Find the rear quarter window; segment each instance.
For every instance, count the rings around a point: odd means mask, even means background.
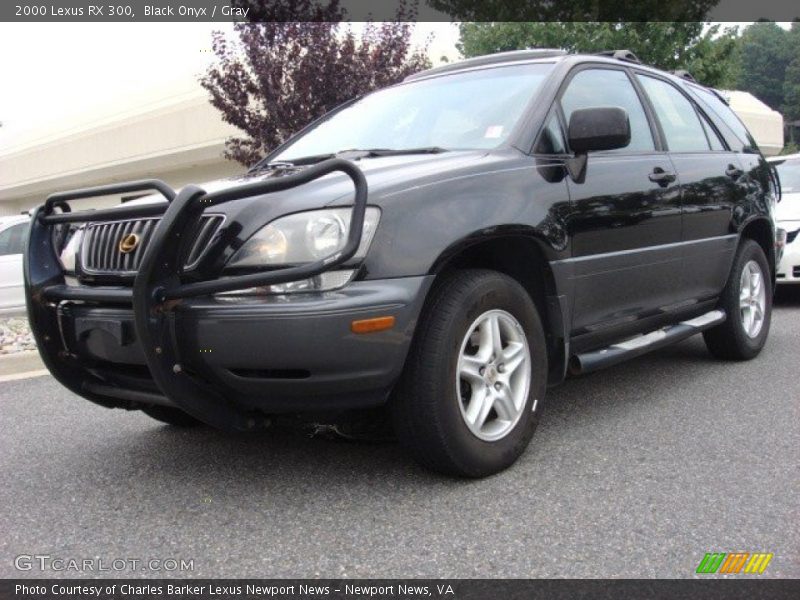
[[[704,108],[722,121],[731,131],[735,135],[739,142],[738,147],[731,147],[737,151],[757,150],[757,145],[747,129],[733,110],[714,93],[709,90],[699,86],[689,84],[685,86],[691,94],[699,101]]]

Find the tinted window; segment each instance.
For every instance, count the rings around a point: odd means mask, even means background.
[[[653,106],[663,131],[669,151],[676,152],[696,152],[709,151],[710,147],[703,126],[693,105],[683,94],[672,85],[664,81],[640,74],[639,78]]]
[[[567,152],[566,145],[560,124],[556,115],[552,115],[542,133],[534,151],[539,154],[563,154]]]
[[[517,65],[476,70],[409,82],[372,93],[334,114],[294,141],[273,159],[289,161],[303,157],[333,153],[350,149],[409,149],[432,146],[448,149],[493,148],[501,144],[509,135],[553,68],[552,63]]]
[[[620,107],[628,113],[631,129],[631,140],[628,146],[615,152],[645,151],[654,150],[655,146],[646,115],[636,92],[626,73],[617,70],[605,69],[587,69],[577,73],[570,82],[561,99],[561,104],[568,122],[573,110],[597,107]]]
[[[10,227],[0,232],[0,255],[5,255],[22,254],[25,236],[28,227],[28,223],[21,223]]]
[[[792,161],[788,161],[776,166],[780,180],[782,191],[788,193],[800,192],[800,160],[796,160]]]
[[[707,137],[713,151],[725,151],[726,148],[719,135],[707,119],[701,114],[699,114],[701,120]]]
[[[739,139],[741,143],[750,147],[755,147],[755,143],[746,128],[738,117],[729,106],[722,101],[717,95],[710,91],[699,86],[689,85],[687,87],[705,106],[725,123]]]

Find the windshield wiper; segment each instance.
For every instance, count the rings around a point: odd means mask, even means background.
[[[300,166],[305,166],[318,163],[336,156],[335,154],[329,153],[327,154],[311,155],[303,157],[294,158],[290,160],[280,160],[262,163],[258,163],[249,169],[248,173],[255,173],[266,170],[273,169],[279,170],[282,169],[289,169]]]
[[[380,157],[419,154],[436,154],[449,151],[444,148],[436,146],[430,146],[428,147],[423,147],[404,149],[376,148],[366,149],[348,149],[339,151],[335,154],[339,156],[351,154],[355,154],[359,157]]]
[[[264,163],[257,163],[247,173],[255,173],[270,169],[288,169],[300,166],[305,166],[318,163],[328,159],[338,157],[358,159],[419,154],[436,154],[449,151],[444,148],[436,146],[423,147],[404,149],[377,148],[365,149],[348,149],[326,154],[312,155],[285,160],[280,160]]]

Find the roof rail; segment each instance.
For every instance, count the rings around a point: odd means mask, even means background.
[[[404,81],[411,81],[431,76],[460,70],[472,67],[526,60],[546,58],[562,56],[566,55],[567,51],[556,49],[528,49],[494,53],[476,57],[451,63],[416,73],[405,78]]]
[[[678,77],[692,82],[697,83],[697,81],[687,70],[679,69],[672,71],[672,74]]]
[[[602,56],[607,56],[611,58],[623,61],[630,62],[638,64],[642,64],[640,60],[632,51],[625,49],[619,50],[611,50],[599,52],[596,54]]]

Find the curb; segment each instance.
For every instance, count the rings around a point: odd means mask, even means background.
[[[0,381],[5,381],[8,377],[21,378],[30,373],[38,373],[45,369],[44,365],[38,352],[34,350],[4,355],[0,355]]]

